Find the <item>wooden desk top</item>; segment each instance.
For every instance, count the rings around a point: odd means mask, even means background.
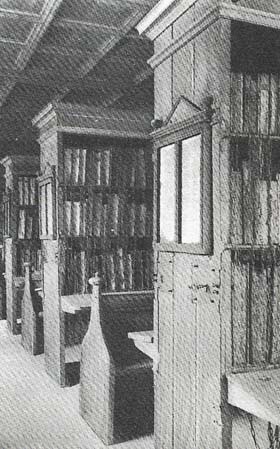
[[[248,372],[244,373],[232,374],[228,376],[228,403],[266,421],[269,421],[276,425],[280,425],[280,368],[269,368],[261,370]]]

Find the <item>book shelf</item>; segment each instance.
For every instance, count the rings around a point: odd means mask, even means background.
[[[39,129],[41,152],[41,174],[39,178],[40,218],[40,237],[43,245],[44,263],[44,295],[45,299],[44,318],[46,358],[47,371],[63,386],[77,381],[79,372],[80,350],[72,350],[81,344],[88,327],[90,316],[90,307],[84,307],[90,292],[88,281],[97,271],[102,279],[101,292],[106,293],[144,292],[152,290],[153,272],[152,232],[153,226],[153,176],[152,149],[149,143],[148,134],[151,118],[150,114],[98,109],[73,105],[55,104],[47,107],[33,122]],[[67,353],[77,354],[77,360],[70,360]],[[75,307],[70,307],[71,297],[75,298]],[[51,217],[50,223],[46,224],[46,217]]]
[[[63,228],[60,234],[64,244],[65,272],[62,281],[62,292],[66,295],[78,293],[86,293],[88,288],[88,278],[95,272],[99,272],[102,278],[102,291],[107,292],[130,290],[139,290],[152,288],[152,202],[152,169],[151,151],[145,151],[141,142],[129,143],[121,142],[115,142],[101,143],[89,142],[88,148],[72,148],[66,147],[63,151],[64,182],[62,186],[63,204]],[[81,266],[81,271],[77,273],[76,266]]]
[[[1,163],[5,171],[5,189],[3,199],[3,232],[5,259],[7,315],[7,319],[8,325],[12,333],[20,333],[21,305],[24,286],[24,262],[30,262],[36,273],[40,275],[41,269],[41,254],[38,230],[38,209],[37,176],[39,168],[39,158],[35,156],[18,156],[8,156],[2,159]]]

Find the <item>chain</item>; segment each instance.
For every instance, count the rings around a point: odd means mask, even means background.
[[[255,446],[256,449],[260,449],[260,447],[257,442],[256,437],[255,431],[253,423],[253,419],[252,415],[248,415],[248,417],[250,425],[250,429],[251,433]]]
[[[267,431],[269,443],[269,448],[267,449],[280,449],[280,437],[279,426],[277,425],[275,426],[275,430],[273,430],[273,428],[270,422],[268,424],[268,429]],[[248,419],[250,424],[250,429],[253,441],[254,441],[255,449],[260,449],[260,447],[257,441],[256,436],[255,430],[253,422],[253,418],[252,415],[248,415]]]

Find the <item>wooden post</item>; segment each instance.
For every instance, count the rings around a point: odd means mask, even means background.
[[[97,273],[93,278],[89,279],[89,284],[92,285],[92,298],[91,317],[88,331],[83,340],[80,373],[80,412],[82,416],[99,437],[107,444],[112,444],[113,440],[113,386],[115,374],[112,361],[104,339],[100,318],[99,307],[100,287],[101,281]]]
[[[27,351],[34,355],[37,355],[43,352],[43,317],[40,302],[40,296],[35,290],[32,284],[33,282],[31,276],[31,263],[27,261],[24,265],[25,269],[25,282],[23,298],[22,305],[22,344]]]

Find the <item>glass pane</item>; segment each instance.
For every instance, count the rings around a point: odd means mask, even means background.
[[[41,226],[41,235],[45,236],[46,234],[46,205],[45,190],[45,186],[41,186],[43,187],[40,187],[40,210],[41,218],[40,216]]]
[[[160,153],[160,242],[169,241],[176,241],[176,148],[174,144],[161,148]]]
[[[53,209],[52,190],[52,185],[53,184],[49,183],[46,185],[47,209],[47,232],[50,237],[53,233]]]
[[[182,228],[182,243],[199,243],[201,239],[201,219],[200,215],[201,203],[201,189],[200,185],[201,179],[201,134],[182,141]]]

